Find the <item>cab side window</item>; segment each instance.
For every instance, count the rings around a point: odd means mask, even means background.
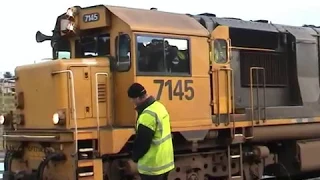
[[[217,39],[215,40],[214,41],[214,52],[213,50],[214,55],[214,59],[215,63],[222,64],[227,63],[228,61],[228,54],[227,41],[224,39]]]
[[[166,75],[175,74],[179,77],[179,74],[191,74],[190,69],[189,43],[188,39],[180,39],[170,38],[151,36],[147,36],[141,35],[143,36],[137,36],[137,58],[136,56],[137,62],[137,74],[146,75],[161,75],[159,74]]]
[[[116,57],[118,69],[118,71],[127,71],[130,69],[131,63],[131,44],[130,36],[126,34],[122,34],[118,36],[117,36],[115,40],[116,52]]]

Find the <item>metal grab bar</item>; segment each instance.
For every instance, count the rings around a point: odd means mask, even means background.
[[[254,136],[254,131],[253,133],[254,127],[254,108],[255,110],[254,106],[253,87],[253,70],[256,70],[256,74],[257,98],[257,102],[258,116],[258,120],[255,122],[258,124],[260,123],[261,117],[261,111],[259,93],[259,85],[260,87],[259,80],[259,75],[258,73],[260,69],[263,73],[263,89],[264,111],[264,120],[262,121],[265,121],[266,115],[266,110],[265,112],[266,104],[266,83],[265,72],[265,68],[261,67],[250,67],[250,97],[251,115],[251,122],[252,136],[248,137],[245,138],[248,139],[252,139]]]
[[[230,114],[235,112],[234,99],[234,76],[233,69],[231,68],[220,68],[215,70],[216,72],[217,89],[216,87],[217,93],[217,110],[218,116],[216,124],[216,126],[219,126],[220,124],[221,113],[220,110],[220,101],[221,103],[220,96],[220,72],[224,72],[226,73],[227,85],[227,108],[228,121],[225,124],[226,126],[230,124],[232,118],[233,126],[234,129],[235,127],[235,121],[232,115]],[[229,100],[231,100],[231,106],[230,108],[230,104]],[[230,73],[230,78],[229,75],[229,71]],[[230,113],[230,109],[231,107],[231,111]]]
[[[53,140],[57,138],[57,136],[51,135],[41,135],[43,136],[39,135],[20,135],[16,134],[18,135],[3,135],[3,137],[14,138],[20,139],[23,138],[27,138],[32,139],[36,138],[43,139],[53,139]]]
[[[228,120],[225,124],[226,126],[230,124],[231,120],[232,122],[232,138],[236,137],[235,136],[235,126],[236,122],[235,121],[234,116],[231,116],[232,113],[235,113],[235,109],[234,94],[234,73],[232,68],[220,68],[218,72],[219,75],[219,71],[224,71],[226,72],[227,84],[227,108]],[[231,100],[231,106],[230,104],[229,100],[230,102]],[[229,74],[230,72],[230,76],[229,78]],[[231,107],[231,111],[230,109]],[[219,77],[218,78],[219,80]],[[220,95],[219,96],[220,98]]]
[[[74,75],[72,71],[70,70],[60,70],[62,71],[58,71],[52,72],[52,75],[66,73],[70,75],[71,82],[72,104],[72,114],[74,122],[75,136],[75,150],[74,154],[72,154],[74,157],[74,167],[77,167],[78,161],[78,126],[77,122],[76,105],[75,94],[74,79]],[[78,177],[77,172],[78,171],[74,171],[74,177]]]
[[[76,142],[75,146],[75,151],[74,155],[76,155],[78,151],[78,126],[77,122],[76,105],[75,94],[74,79],[74,75],[72,71],[70,70],[60,70],[62,71],[58,71],[52,72],[53,75],[57,74],[68,73],[70,76],[71,82],[72,104],[72,114],[74,122],[75,134],[75,138]]]
[[[100,115],[99,107],[99,103],[98,88],[98,76],[101,75],[106,75],[104,76],[109,77],[109,74],[107,73],[95,73],[95,82],[96,88],[95,86],[96,96],[96,114],[97,118],[96,116],[97,128],[97,133],[98,149],[98,154],[100,157],[100,143],[99,145],[100,141],[100,119],[99,115]],[[108,98],[107,101],[109,100]]]

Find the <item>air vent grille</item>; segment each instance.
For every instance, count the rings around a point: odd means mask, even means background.
[[[98,101],[99,103],[103,103],[106,102],[106,84],[101,83],[99,84],[98,85]]]

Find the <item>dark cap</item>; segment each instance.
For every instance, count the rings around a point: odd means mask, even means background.
[[[137,83],[133,83],[128,89],[127,94],[128,92],[128,97],[131,98],[135,98],[140,97],[146,94],[146,90],[145,89],[141,84]]]

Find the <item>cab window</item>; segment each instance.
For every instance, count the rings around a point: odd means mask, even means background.
[[[116,57],[116,64],[118,71],[122,71],[121,72],[130,70],[131,64],[131,43],[130,36],[127,34],[120,34],[116,37],[115,41]]]
[[[77,58],[81,58],[85,57],[87,58],[94,57],[98,57],[110,55],[110,38],[109,34],[103,34],[99,35],[95,35],[83,36],[79,38],[79,39],[75,41],[75,52],[76,50],[75,57]]]
[[[71,57],[71,47],[69,39],[65,38],[61,38],[57,41],[53,41],[52,43],[53,49],[53,59],[70,59]]]
[[[58,59],[70,59],[71,57],[71,53],[68,51],[58,51],[57,55],[58,57]]]
[[[137,35],[137,58],[137,74],[146,75],[171,75],[175,74],[177,76],[184,74],[191,75],[190,68],[189,43],[189,40],[186,39],[170,38],[158,36]]]
[[[223,64],[228,62],[228,54],[227,41],[224,39],[218,39],[214,40],[214,49],[213,53],[214,57],[212,58],[214,58],[214,62],[219,64]]]

